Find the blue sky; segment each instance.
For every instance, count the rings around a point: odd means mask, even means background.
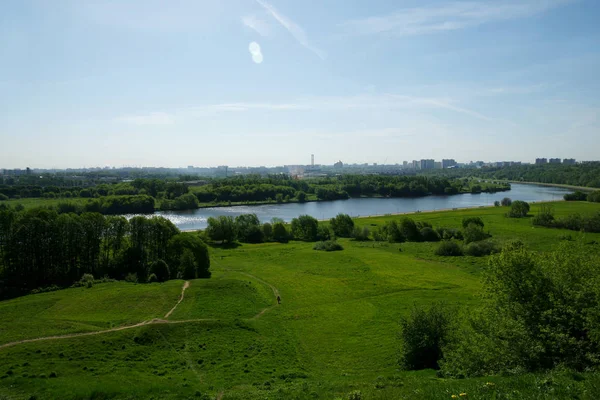
[[[476,1],[396,0],[347,1],[245,0],[100,1],[92,0],[7,0],[0,3],[0,167],[158,166],[263,165],[307,164],[313,152],[317,163],[349,162],[393,163],[422,158],[454,158],[460,161],[481,160],[532,160],[536,157],[572,157],[582,160],[597,159],[600,146],[600,3],[596,0],[500,0]]]

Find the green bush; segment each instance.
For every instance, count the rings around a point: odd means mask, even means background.
[[[546,204],[542,204],[541,208],[539,213],[535,215],[532,219],[532,224],[536,226],[540,226],[551,227],[554,222],[554,214],[552,206]]]
[[[9,200],[9,197],[4,194],[0,193],[0,201],[4,201]]]
[[[600,202],[600,191],[595,191],[588,194],[587,199],[588,202]]]
[[[428,242],[435,242],[440,241],[440,237],[437,232],[430,227],[425,227],[420,230],[420,235],[423,241]]]
[[[314,250],[325,251],[329,252],[330,251],[338,251],[343,250],[343,248],[340,244],[333,240],[328,240],[326,241],[322,241],[316,242],[314,246],[313,247]]]
[[[317,235],[316,239],[319,241],[324,241],[332,239],[333,237],[331,230],[327,227],[323,225],[319,225],[317,229]]]
[[[464,251],[465,255],[479,257],[488,255],[496,253],[500,251],[499,245],[491,241],[485,240],[481,241],[473,242],[464,247]]]
[[[504,206],[511,206],[512,202],[512,200],[510,198],[506,197],[501,200],[501,205]]]
[[[133,283],[137,283],[138,282],[138,278],[136,273],[129,273],[125,276],[124,280],[127,282]]]
[[[468,244],[472,242],[475,242],[487,239],[490,236],[484,232],[480,225],[471,224],[465,228],[463,233],[465,244]]]
[[[354,222],[349,215],[340,213],[335,217],[330,219],[330,226],[334,233],[338,237],[351,237],[353,233],[354,229]]]
[[[275,222],[273,225],[273,232],[272,236],[274,240],[281,243],[285,243],[289,240],[289,236],[290,236],[284,223],[282,222]]]
[[[501,204],[500,201],[494,201],[494,206],[496,207],[500,207]]]
[[[589,196],[585,193],[580,191],[575,191],[577,192],[565,194],[564,197],[563,195],[565,201],[586,201],[588,197]]]
[[[521,218],[526,217],[530,209],[530,207],[528,203],[523,201],[517,200],[513,202],[512,202],[510,211],[507,215],[507,217],[514,218]]]
[[[311,241],[316,241],[318,232],[318,221],[314,218],[308,215],[303,215],[292,219],[291,226],[291,232],[293,236],[296,240]]]
[[[439,256],[462,256],[463,252],[461,246],[457,243],[453,241],[443,241],[437,248],[434,253]]]
[[[149,283],[158,282],[157,276],[153,273],[152,273],[148,276],[147,281]]]
[[[421,240],[420,233],[418,228],[415,222],[411,219],[405,216],[400,222],[399,228],[401,233],[406,241],[417,242]]]
[[[353,234],[353,238],[357,241],[368,241],[369,239],[369,235],[370,233],[368,227],[365,226],[361,229],[360,227],[356,226],[354,228]]]
[[[469,225],[473,225],[478,226],[481,228],[484,228],[484,223],[480,217],[467,217],[463,218],[462,223],[463,228],[467,228]]]
[[[155,275],[157,280],[157,281],[162,282],[167,281],[170,277],[170,272],[169,267],[165,261],[160,259],[152,263],[150,270],[151,274]]]
[[[430,368],[435,369],[439,369],[439,362],[443,357],[443,349],[450,336],[452,320],[452,314],[444,307],[440,304],[434,304],[428,309],[414,307],[407,318],[400,319],[401,329],[400,336],[401,342],[400,359],[399,361],[402,367],[409,370],[417,370]]]

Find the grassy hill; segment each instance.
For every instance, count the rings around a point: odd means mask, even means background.
[[[0,399],[216,398],[223,399],[329,399],[349,397],[354,391],[361,391],[361,399],[447,399],[464,392],[471,398],[600,398],[600,379],[597,373],[554,372],[546,374],[455,380],[436,379],[435,371],[406,372],[398,370],[398,320],[414,305],[441,301],[461,307],[476,307],[480,301],[480,273],[487,263],[487,257],[439,257],[432,254],[437,243],[363,243],[342,239],[343,251],[327,253],[312,250],[312,243],[291,242],[244,245],[231,249],[211,248],[213,277],[209,280],[191,280],[182,300],[169,317],[164,317],[179,300],[184,281],[170,281],[163,284],[103,283],[90,288],[76,288],[18,298],[0,303]],[[560,242],[560,236],[570,235],[577,240],[579,232],[533,227],[529,219],[506,219],[503,207],[469,210],[414,214],[413,219],[431,222],[434,226],[459,227],[464,216],[481,216],[494,239],[499,242],[519,238],[534,250],[547,251]],[[600,211],[600,204],[563,202],[554,204],[556,216]],[[100,334],[22,343],[1,347],[19,340],[96,331]],[[399,216],[357,219],[356,224],[372,227]],[[584,242],[600,241],[600,234],[585,234]],[[112,328],[142,324],[131,329],[103,332]],[[282,305],[276,305],[275,292],[281,295]],[[590,251],[598,251],[599,245],[589,245]],[[530,213],[538,212],[534,204]]]

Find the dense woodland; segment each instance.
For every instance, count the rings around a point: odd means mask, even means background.
[[[551,164],[539,165],[522,165],[506,167],[486,167],[479,169],[468,168],[437,170],[428,171],[425,176],[443,176],[449,179],[453,178],[475,176],[480,178],[491,179],[560,184],[596,188],[600,188],[600,162],[590,162],[574,165]]]
[[[86,274],[99,278],[125,279],[142,282],[155,280],[162,281],[173,278],[183,278],[210,277],[210,264],[207,247],[197,234],[180,232],[170,221],[160,217],[147,218],[140,216],[128,220],[120,216],[107,216],[94,212],[85,212],[80,215],[73,213],[59,214],[55,211],[41,208],[20,211],[6,206],[0,206],[0,298],[11,297],[54,285],[61,287],[68,286],[78,281]]]

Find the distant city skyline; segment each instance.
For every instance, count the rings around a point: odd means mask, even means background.
[[[508,160],[533,162],[538,157],[594,159],[600,144],[600,45],[600,3],[596,0],[394,0],[301,2],[293,0],[199,0],[157,1],[5,0],[0,7],[0,168],[62,168],[84,166],[186,166],[307,164],[313,152],[318,163],[331,164],[335,162],[392,164],[421,159]]]

